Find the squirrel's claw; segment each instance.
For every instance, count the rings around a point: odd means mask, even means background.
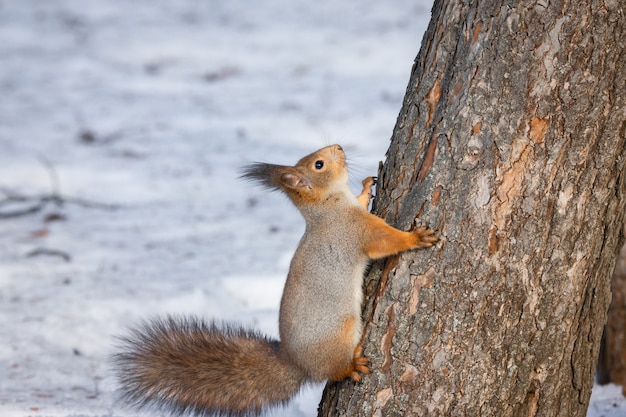
[[[434,243],[438,241],[438,237],[434,236],[434,231],[423,226],[418,228],[413,232],[418,238],[418,247],[430,247]]]
[[[377,177],[369,176],[371,177],[366,177],[362,182],[363,188],[365,189],[369,189],[371,192],[371,187],[375,185],[377,181]]]

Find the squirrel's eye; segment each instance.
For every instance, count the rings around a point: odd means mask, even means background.
[[[323,160],[319,160],[315,162],[315,169],[318,170],[322,169],[324,165],[324,161]]]

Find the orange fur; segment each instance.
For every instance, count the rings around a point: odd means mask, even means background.
[[[408,250],[423,247],[430,247],[437,240],[432,230],[421,227],[411,232],[406,232],[396,229],[389,225],[382,219],[368,213],[362,217],[365,225],[365,238],[363,243],[366,254],[372,259],[377,259],[389,256]]]

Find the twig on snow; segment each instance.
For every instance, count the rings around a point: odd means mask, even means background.
[[[45,168],[48,173],[50,180],[50,192],[42,195],[34,196],[26,196],[12,190],[4,188],[0,189],[5,195],[4,199],[0,200],[0,220],[18,217],[36,213],[44,209],[50,203],[60,207],[67,203],[81,206],[87,208],[107,210],[116,210],[121,207],[117,204],[109,204],[90,201],[85,199],[63,196],[60,191],[60,183],[58,175],[54,166],[44,155],[38,154],[38,159]],[[2,206],[16,203],[29,203],[27,207],[18,209],[2,211]]]
[[[2,190],[6,196],[3,200],[0,200],[0,220],[18,217],[36,213],[44,209],[49,204],[54,204],[57,206],[62,206],[65,204],[74,204],[86,208],[106,210],[116,210],[120,208],[120,204],[111,204],[96,202],[84,199],[64,196],[55,193],[36,196],[28,196],[20,195],[12,191]],[[2,211],[2,206],[15,203],[30,203],[27,207],[18,209]]]
[[[53,249],[42,248],[38,248],[31,251],[26,254],[27,257],[33,257],[42,255],[55,256],[61,257],[64,261],[69,262],[71,261],[71,256],[67,253],[59,250]]]

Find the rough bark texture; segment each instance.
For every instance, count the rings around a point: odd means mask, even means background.
[[[607,323],[605,327],[603,337],[598,365],[598,382],[602,384],[610,383],[614,383],[622,386],[623,393],[626,395],[626,244],[621,249],[611,283],[612,299],[609,309]]]
[[[372,373],[360,384],[344,382],[328,386],[318,415],[322,416],[584,416],[589,400],[602,331],[610,298],[610,278],[620,243],[626,193],[624,162],[626,158],[626,71],[624,2],[619,0],[563,1],[435,1],[431,23],[416,61],[380,179],[376,213],[406,231],[415,222],[438,229],[441,241],[435,248],[415,251],[373,266],[366,283],[368,296],[364,337],[365,354],[372,362]]]

